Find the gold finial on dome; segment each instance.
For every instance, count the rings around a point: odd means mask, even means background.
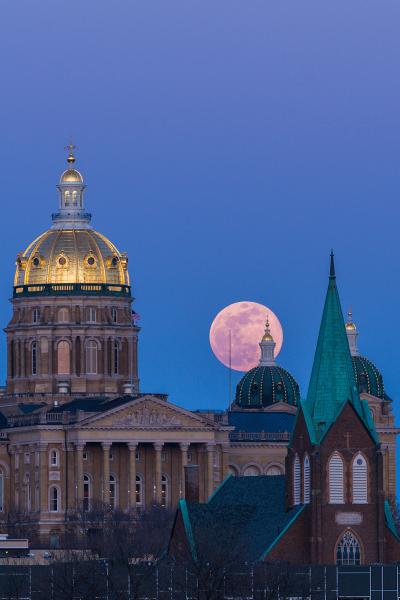
[[[75,163],[76,159],[73,152],[77,147],[74,144],[70,143],[64,148],[69,151],[69,153],[67,159],[68,164],[72,165]]]
[[[347,321],[345,326],[347,331],[354,331],[356,330],[356,326],[354,322],[353,321],[353,316],[351,308],[350,308],[348,312],[348,316]]]
[[[274,341],[272,336],[270,332],[269,319],[269,317],[267,313],[267,318],[265,326],[265,331],[262,340],[263,342],[268,341]]]

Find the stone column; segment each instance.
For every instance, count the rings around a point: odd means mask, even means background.
[[[40,497],[40,513],[48,512],[48,453],[47,449],[48,449],[47,443],[39,443],[39,475]],[[21,491],[21,485],[20,488]]]
[[[76,368],[76,337],[73,337],[72,340],[72,360],[70,372],[72,376],[76,376],[77,375]]]
[[[229,443],[224,443],[220,445],[221,449],[221,481],[222,481],[227,477],[229,473],[228,469],[229,451]]]
[[[214,489],[214,458],[215,444],[209,442],[206,447],[207,451],[207,498],[211,495]]]
[[[161,477],[162,459],[161,455],[163,446],[163,443],[156,442],[158,443],[152,443],[155,451],[155,496],[154,500],[157,505],[161,505]]]
[[[137,443],[135,442],[128,443],[129,455],[129,464],[128,487],[128,509],[136,509],[136,457]]]
[[[85,446],[84,442],[79,441],[75,443],[76,467],[76,507],[80,508],[83,501],[83,451]]]
[[[104,504],[108,506],[110,503],[110,472],[109,455],[111,446],[111,442],[102,442],[103,458],[103,500]]]
[[[108,348],[107,337],[105,337],[103,341],[104,347],[104,377],[105,379],[108,375]]]
[[[181,464],[180,487],[180,496],[181,498],[185,498],[185,466],[187,465],[188,459],[188,449],[190,444],[185,442],[183,442],[178,445],[180,445],[181,455]]]

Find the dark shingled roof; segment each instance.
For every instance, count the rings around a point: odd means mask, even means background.
[[[187,515],[189,523],[185,521],[184,509],[181,502],[181,509],[187,533],[190,527],[193,535],[194,549],[197,554],[201,554],[205,542],[207,546],[206,551],[210,548],[217,548],[228,553],[233,546],[240,554],[240,559],[252,561],[261,559],[264,553],[271,548],[277,539],[303,509],[302,505],[288,511],[285,510],[285,476],[231,477],[226,479],[211,497],[207,504],[187,504]]]
[[[259,432],[263,431],[268,432],[287,432],[291,433],[293,428],[296,415],[282,412],[262,412],[230,411],[228,414],[228,419],[229,425],[234,426],[237,431],[254,432]]]
[[[125,396],[114,399],[103,397],[95,397],[79,398],[56,407],[52,408],[51,412],[75,412],[79,410],[90,412],[102,412],[110,410],[124,404],[132,401],[135,398],[131,396]]]

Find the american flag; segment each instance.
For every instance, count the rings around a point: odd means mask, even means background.
[[[140,315],[134,311],[132,309],[132,324],[134,324],[138,321],[140,320]]]

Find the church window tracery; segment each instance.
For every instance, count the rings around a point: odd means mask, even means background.
[[[295,505],[300,504],[301,495],[300,491],[301,485],[301,466],[299,457],[296,453],[295,459],[293,465],[293,501]]]
[[[344,504],[344,467],[343,460],[339,453],[335,451],[330,458],[329,463],[329,503],[334,504]]]
[[[349,530],[344,533],[337,546],[336,555],[336,564],[341,565],[361,565],[361,552],[360,545],[357,539],[352,532]]]
[[[364,504],[368,502],[368,469],[366,460],[362,454],[358,453],[354,458],[352,464],[352,502],[355,504]]]

